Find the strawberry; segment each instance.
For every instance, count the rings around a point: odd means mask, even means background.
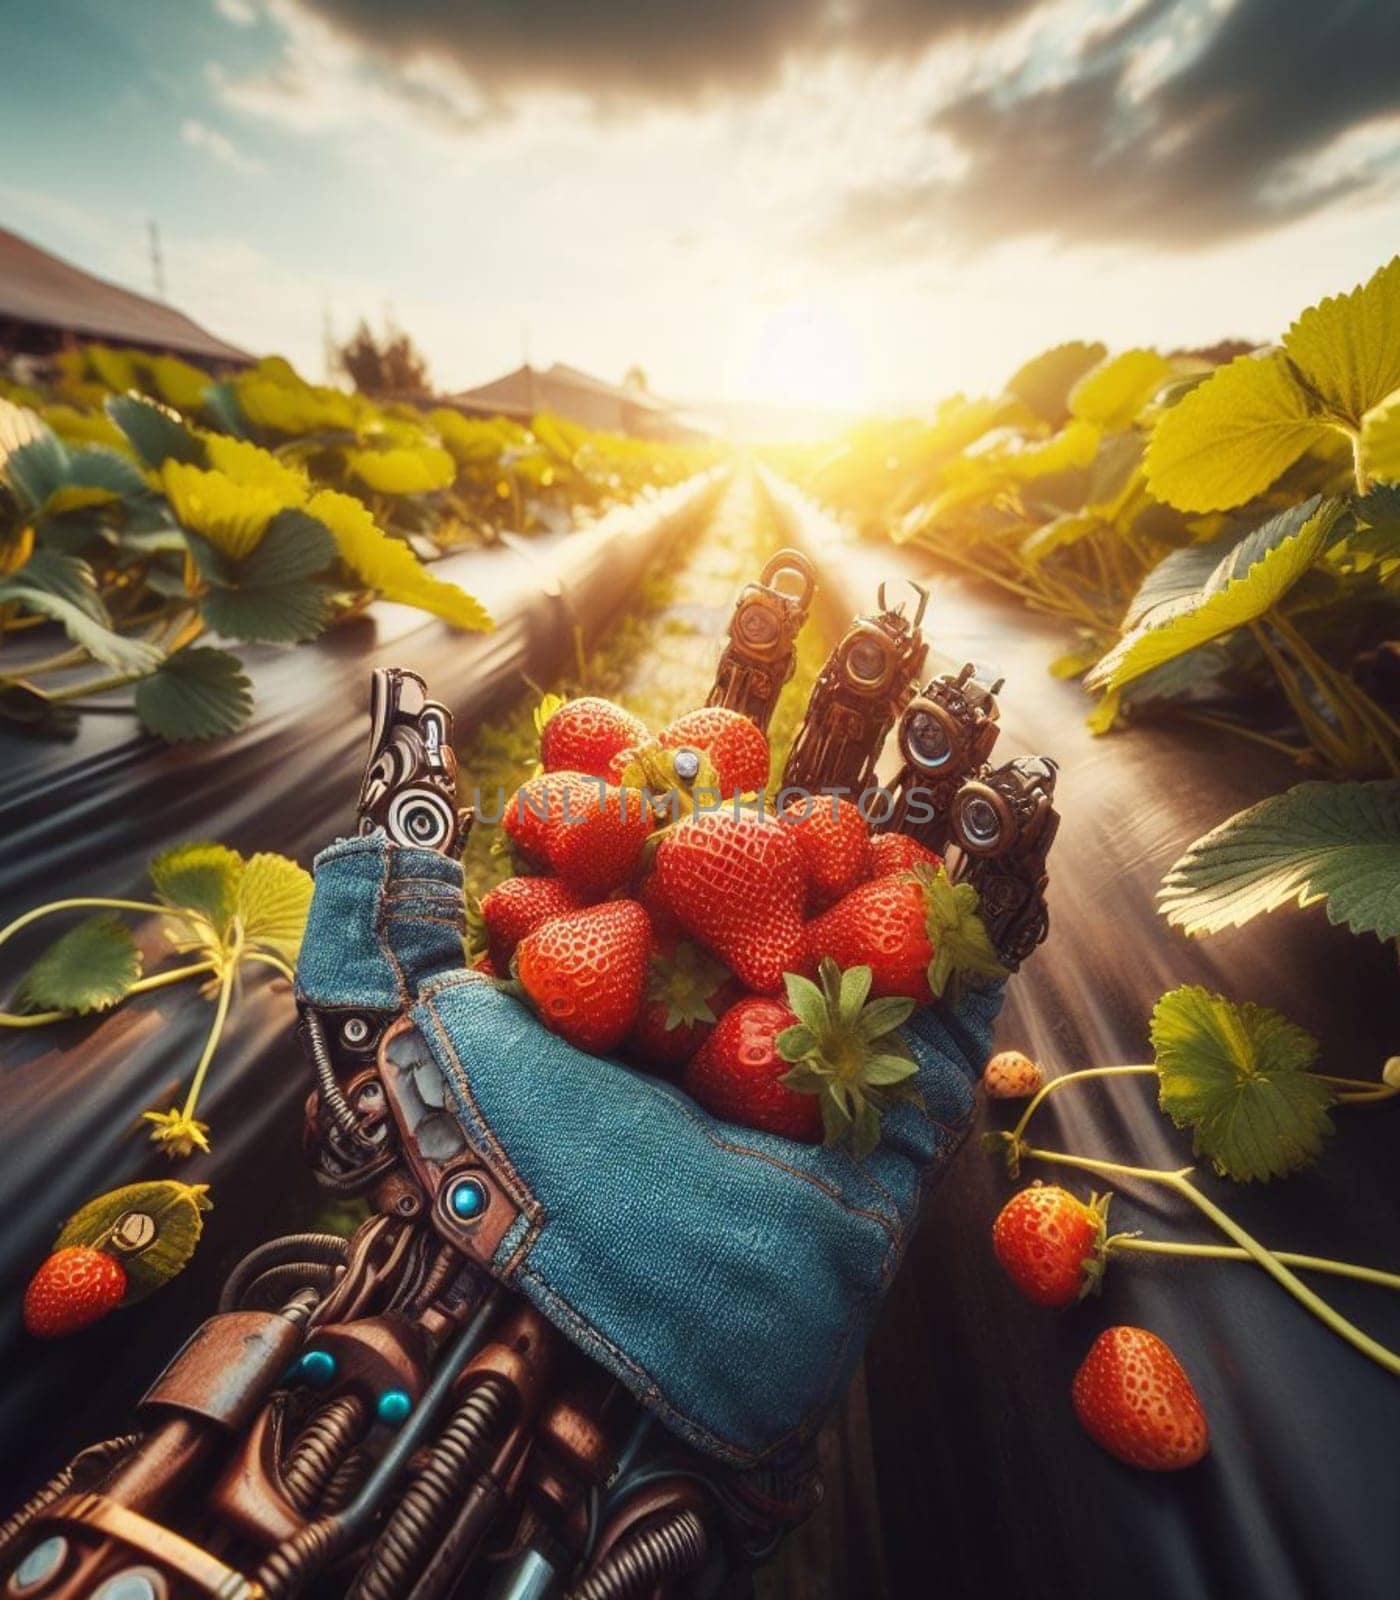
[[[870,877],[878,878],[909,871],[924,865],[931,870],[942,864],[942,857],[905,834],[890,832],[875,834],[871,841],[871,864]]]
[[[1018,1289],[1036,1305],[1064,1308],[1097,1289],[1103,1273],[1108,1198],[1093,1196],[1087,1205],[1062,1188],[1036,1182],[1014,1195],[1001,1210],[993,1226],[993,1244],[997,1258]]]
[[[1177,1358],[1161,1339],[1145,1329],[1116,1325],[1099,1334],[1073,1379],[1072,1399],[1075,1412],[1086,1431],[1101,1447],[1129,1465],[1153,1471],[1179,1470],[1202,1460],[1209,1447],[1209,1428],[1199,1397]]]
[[[610,763],[619,751],[645,741],[649,735],[645,725],[633,714],[605,699],[587,696],[565,702],[548,718],[541,732],[541,764],[545,772],[572,770],[598,777],[608,777]]]
[[[723,797],[760,791],[767,783],[770,764],[770,752],[766,737],[755,723],[738,711],[722,707],[706,707],[685,714],[671,722],[658,737],[663,749],[692,748],[707,755],[715,770],[719,790]]]
[[[665,902],[660,891],[655,870],[649,872],[640,880],[635,897],[647,912],[652,925],[654,937],[658,944],[668,946],[683,938],[686,931]]]
[[[1037,1093],[1044,1083],[1044,1073],[1036,1062],[1020,1051],[1008,1050],[993,1055],[985,1066],[982,1079],[983,1086],[990,1099],[1018,1099],[1027,1098]]]
[[[506,802],[502,816],[502,825],[516,855],[528,864],[541,866],[546,865],[548,854],[546,837],[551,820],[561,817],[566,806],[571,816],[579,814],[587,794],[598,794],[598,779],[578,772],[559,771],[535,776],[520,786]]]
[[[616,788],[588,778],[586,792],[570,796],[567,807],[551,814],[545,829],[544,844],[548,864],[569,889],[588,899],[608,894],[633,877],[653,825],[652,812],[640,790]]]
[[[808,884],[807,901],[809,911],[820,911],[871,876],[871,839],[868,825],[855,803],[841,797],[822,795],[796,801],[778,815],[791,829],[804,858]]]
[[[647,984],[639,1016],[627,1042],[628,1054],[644,1067],[662,1072],[682,1066],[695,1054],[729,1006],[738,998],[738,987],[725,968],[690,942],[673,943],[654,938]]]
[[[894,1100],[919,1099],[910,1082],[917,1066],[887,1037],[907,1019],[913,1003],[887,1000],[866,1004],[871,980],[868,967],[842,973],[829,961],[822,966],[820,988],[798,974],[787,977],[785,1000],[758,995],[742,999],[726,1011],[685,1070],[683,1086],[701,1105],[720,1118],[805,1143],[849,1143],[858,1155],[868,1154],[879,1140],[881,1112]]]
[[[616,900],[555,917],[522,939],[515,956],[518,980],[545,1025],[581,1049],[602,1055],[616,1048],[636,1023],[646,977],[652,932],[644,909],[634,901]]]
[[[556,877],[511,877],[493,887],[482,900],[480,909],[491,963],[496,972],[507,972],[518,942],[552,917],[583,908],[584,901],[574,890]]]
[[[801,968],[806,954],[801,910],[805,896],[805,877],[801,854],[789,828],[760,812],[726,810],[692,815],[663,833],[653,865],[657,894],[682,926],[728,966],[747,989],[774,994],[782,989],[784,972]]]
[[[942,866],[933,871],[920,867],[912,875],[880,878],[858,886],[808,925],[808,951],[811,959],[832,958],[840,968],[868,963],[873,971],[873,993],[877,996],[901,995],[923,1004],[943,994],[951,979],[967,976],[994,977],[1005,975],[977,912],[978,894],[970,884],[953,885]]]
[[[70,1246],[53,1252],[39,1267],[28,1285],[23,1302],[23,1320],[28,1333],[39,1338],[59,1338],[89,1326],[119,1306],[127,1291],[127,1275],[118,1260],[90,1246]]]

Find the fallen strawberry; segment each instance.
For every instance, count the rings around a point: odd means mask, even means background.
[[[1075,1412],[1086,1431],[1101,1447],[1129,1465],[1153,1471],[1179,1470],[1201,1461],[1209,1447],[1209,1431],[1204,1411],[1191,1381],[1168,1346],[1153,1333],[1136,1327],[1114,1326],[1099,1334],[1073,1379],[1072,1399]]]
[[[579,894],[560,879],[543,876],[511,877],[496,885],[483,898],[480,909],[491,962],[498,973],[507,971],[519,942],[553,917],[583,908],[584,901]]]
[[[663,749],[692,748],[705,754],[713,765],[720,794],[727,797],[737,794],[755,793],[766,787],[770,765],[770,751],[766,737],[756,724],[740,712],[723,707],[706,707],[685,714],[673,721],[658,736]]]
[[[828,957],[844,968],[867,963],[873,971],[873,995],[904,996],[922,1004],[942,996],[952,980],[1005,976],[977,911],[978,895],[970,884],[953,885],[942,866],[933,871],[921,867],[909,876],[879,878],[856,888],[808,925],[808,952],[813,961]]]
[[[870,971],[864,967],[842,973],[830,961],[821,966],[821,988],[797,974],[787,977],[785,1001],[756,996],[742,1000],[727,1011],[685,1071],[684,1085],[693,1098],[722,1119],[809,1143],[849,1144],[858,1156],[866,1155],[879,1143],[881,1114],[895,1101],[920,1099],[911,1082],[918,1068],[890,1036],[912,1013],[912,1003],[898,999],[869,1001]]]
[[[642,997],[651,945],[651,928],[644,909],[634,901],[616,900],[557,916],[524,938],[516,951],[516,977],[544,1024],[576,1046],[596,1054],[606,1054],[617,1047],[636,1023]]]
[[[1001,1210],[993,1226],[993,1245],[997,1258],[1017,1288],[1034,1303],[1048,1307],[1066,1307],[1097,1290],[1103,1273],[1108,1197],[1092,1197],[1087,1205],[1062,1188],[1036,1182],[1015,1194]]]
[[[879,878],[910,871],[922,866],[933,870],[942,864],[942,858],[935,852],[908,836],[897,832],[876,833],[871,840],[871,878]]]
[[[982,1078],[983,1087],[989,1097],[996,1099],[1023,1099],[1034,1095],[1044,1085],[1044,1073],[1036,1062],[1019,1050],[1006,1050],[993,1055],[986,1064]]]
[[[869,827],[855,803],[834,795],[807,796],[779,812],[780,819],[791,828],[803,856],[808,885],[807,908],[810,914],[822,910],[871,876],[871,841]]]
[[[646,989],[638,1019],[626,1043],[627,1054],[643,1066],[656,1071],[676,1070],[691,1059],[712,1031],[716,1023],[741,993],[731,974],[720,963],[692,943],[663,940],[654,936]]]
[[[101,1319],[122,1302],[127,1290],[127,1274],[119,1262],[110,1255],[89,1246],[77,1245],[56,1250],[37,1269],[26,1290],[23,1303],[23,1318],[26,1329],[35,1338],[55,1338],[71,1334]]]
[[[784,973],[802,968],[807,944],[801,914],[805,896],[805,874],[799,849],[788,827],[758,812],[728,810],[694,815],[665,832],[657,849],[653,871],[660,899],[682,926],[728,966],[747,989],[772,994],[782,990]]]
[[[564,702],[546,721],[541,733],[540,753],[542,767],[546,773],[570,770],[607,778],[612,760],[620,751],[643,742],[649,737],[645,725],[631,713],[603,698],[588,696]]]

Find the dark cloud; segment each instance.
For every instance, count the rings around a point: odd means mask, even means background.
[[[965,94],[931,116],[928,129],[952,142],[964,166],[957,179],[871,186],[848,197],[825,242],[875,258],[1036,233],[1081,242],[1129,241],[1182,249],[1269,228],[1396,178],[1400,146],[1354,170],[1307,177],[1307,163],[1339,136],[1383,114],[1400,111],[1400,4],[1395,0],[1238,0],[1220,21],[1205,20],[1193,54],[1134,99],[1131,69],[1142,51],[1183,28],[1204,9],[1188,1],[1149,0],[1123,21],[1088,38],[1067,79],[1028,91],[1011,82]]]
[[[427,56],[459,67],[487,96],[507,98],[516,90],[543,87],[580,91],[602,102],[687,100],[712,90],[752,90],[772,81],[785,60],[846,50],[874,60],[922,47],[950,34],[989,31],[1036,7],[1042,0],[698,0],[391,0],[299,0],[300,5],[383,58],[405,61]]]

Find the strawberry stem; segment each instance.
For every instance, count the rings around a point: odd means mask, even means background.
[[[1394,1376],[1400,1376],[1400,1355],[1384,1346],[1350,1322],[1294,1275],[1280,1259],[1189,1181],[1190,1167],[1175,1171],[1135,1167],[1127,1164],[1024,1146],[1019,1147],[1019,1156],[1095,1173],[1160,1184],[1176,1192],[1204,1214],[1279,1283],[1290,1294],[1334,1332]]]
[[[1237,1246],[1195,1244],[1146,1239],[1127,1234],[1113,1235],[1104,1243],[1106,1252],[1128,1251],[1181,1257],[1245,1261],[1254,1259],[1247,1250]],[[1353,1279],[1400,1291],[1400,1274],[1340,1261],[1284,1251],[1271,1251],[1275,1258],[1286,1266]]]
[[[242,950],[243,934],[241,924],[235,920],[230,950],[220,972],[220,983],[213,1022],[207,1038],[182,1110],[182,1116],[187,1119],[193,1119],[205,1078],[221,1037],[228,1014],[234,980]]]
[[[1019,1144],[1033,1115],[1045,1099],[1054,1091],[1070,1083],[1091,1079],[1133,1075],[1156,1074],[1157,1068],[1151,1064],[1127,1065],[1081,1069],[1050,1079],[1036,1093],[1029,1102],[1009,1135],[1011,1140]]]

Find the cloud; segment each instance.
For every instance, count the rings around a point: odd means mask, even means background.
[[[207,153],[220,163],[244,175],[254,175],[263,171],[263,165],[259,160],[244,153],[225,134],[196,119],[187,119],[181,124],[180,135],[183,143]]]
[[[1069,243],[1127,243],[1186,249],[1270,230],[1347,198],[1378,197],[1394,190],[1400,167],[1400,7],[1391,0],[1212,0],[1149,0],[1087,36],[1069,68],[1028,84],[1024,74],[981,85],[941,103],[927,118],[927,134],[951,142],[964,158],[959,176],[863,185],[848,193],[834,222],[822,229],[825,242],[858,255],[912,255],[951,243],[975,246],[1020,235],[1043,235]]]
[[[234,26],[243,27],[252,27],[258,20],[258,12],[251,0],[214,0],[215,8],[219,15]]]
[[[327,23],[338,36],[386,62],[402,66],[429,60],[452,68],[481,95],[503,104],[536,91],[578,94],[606,107],[692,101],[713,92],[751,92],[774,84],[788,63],[847,53],[869,61],[897,58],[956,34],[986,34],[1037,8],[1045,0],[714,0],[709,5],[684,0],[528,0],[396,0],[295,0],[298,9]]]

